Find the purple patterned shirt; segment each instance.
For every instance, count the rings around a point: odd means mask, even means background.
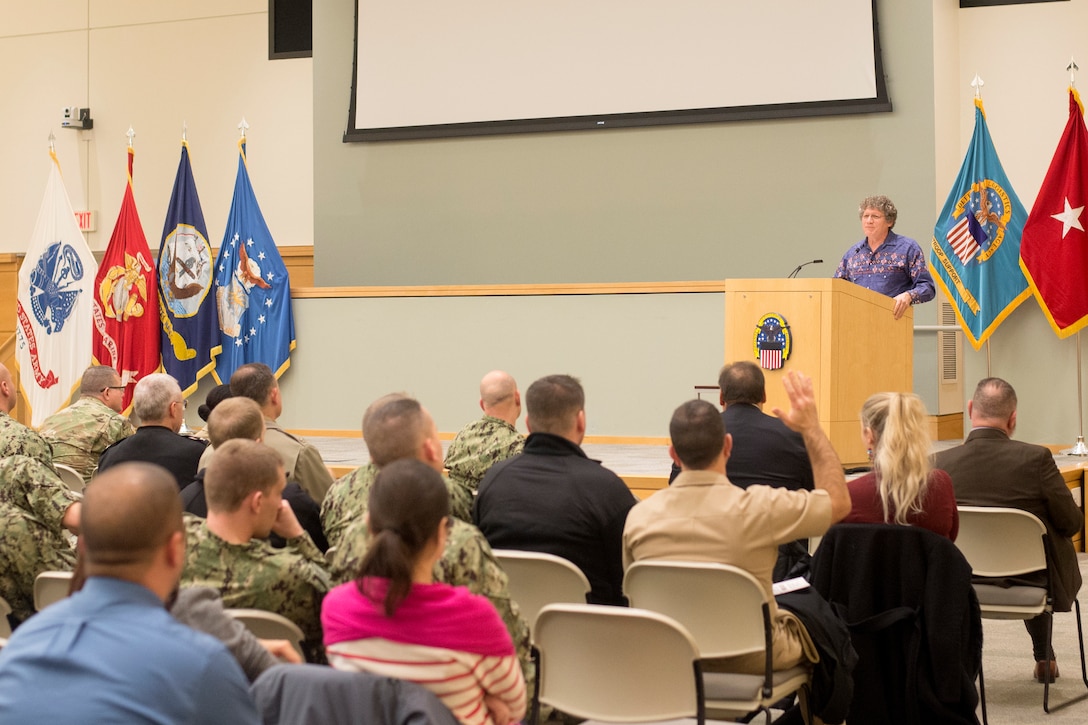
[[[928,302],[935,296],[934,283],[925,261],[924,255],[916,241],[889,230],[887,238],[875,251],[870,249],[866,239],[849,248],[842,258],[834,277],[841,278],[893,298],[903,292],[910,292],[913,304]]]

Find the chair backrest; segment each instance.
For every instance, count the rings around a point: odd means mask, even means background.
[[[237,620],[243,623],[254,636],[261,639],[282,639],[290,641],[294,648],[303,656],[302,643],[304,639],[304,634],[294,622],[279,614],[258,609],[242,608],[226,608],[226,612]]]
[[[497,549],[493,552],[507,575],[512,599],[517,603],[531,630],[541,609],[548,604],[559,603],[581,604],[586,602],[586,595],[591,589],[588,579],[578,567],[564,558],[550,554],[537,552]]]
[[[40,611],[49,605],[67,597],[71,586],[72,572],[56,571],[46,571],[39,574],[35,579],[33,596],[35,610]]]
[[[663,615],[640,609],[582,604],[553,604],[545,607],[539,614],[533,632],[535,645],[540,653],[538,680],[540,701],[570,715],[609,722],[644,722],[696,716],[701,724],[704,719],[701,675],[698,664],[699,653],[695,642],[682,625]]]
[[[64,464],[54,463],[54,466],[62,482],[71,490],[78,493],[82,493],[85,488],[85,483],[81,475],[73,468]]]
[[[670,561],[639,561],[629,566],[624,579],[624,590],[632,606],[661,613],[681,623],[695,637],[702,658],[713,658],[763,652],[766,648],[766,629],[770,622],[767,598],[758,581],[748,572],[733,566],[718,563]]]
[[[959,506],[959,531],[955,544],[970,564],[974,575],[986,577],[1013,576],[1046,569],[1046,558],[1044,540],[1046,529],[1040,520],[1029,512],[1014,508]]]

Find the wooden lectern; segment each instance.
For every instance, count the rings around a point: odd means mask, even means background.
[[[845,466],[867,463],[867,454],[860,437],[859,412],[864,401],[873,393],[887,391],[913,391],[913,309],[909,309],[900,320],[893,320],[893,299],[840,279],[734,279],[725,281],[725,361],[745,360],[760,362],[756,344],[759,321],[767,314],[778,314],[787,322],[792,340],[789,358],[779,370],[764,370],[768,402],[764,411],[771,414],[775,407],[788,408],[788,399],[780,380],[788,369],[807,373],[813,380],[821,423]]]

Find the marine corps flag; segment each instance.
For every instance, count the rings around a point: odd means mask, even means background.
[[[1068,121],[1024,229],[1021,253],[1021,266],[1044,313],[1059,338],[1064,338],[1082,329],[1088,322],[1088,287],[1083,282],[1088,265],[1088,237],[1085,232],[1083,211],[1088,203],[1088,184],[1085,177],[1088,172],[1088,137],[1083,116],[1083,109],[1077,90],[1070,88]]]
[[[1032,295],[1019,266],[1020,244],[1027,213],[1011,186],[996,153],[988,129],[981,99],[976,99],[974,133],[959,173],[935,225],[931,244],[930,265],[934,278],[955,307],[957,317],[966,337],[977,351],[1012,310]]]
[[[183,140],[180,160],[164,225],[157,266],[159,285],[159,313],[162,326],[162,363],[165,371],[176,378],[185,396],[195,390],[198,381],[214,367],[215,356],[221,351],[215,299],[212,289],[212,262],[206,227],[191,167],[188,144]]]
[[[159,323],[157,310],[155,266],[137,212],[133,194],[133,148],[129,146],[127,152],[127,183],[117,221],[95,280],[93,345],[92,352],[96,364],[108,366],[117,370],[125,387],[123,395],[123,409],[130,410],[134,384],[144,376],[155,372],[159,366]]]
[[[289,355],[295,344],[289,280],[286,268],[263,218],[251,185],[246,164],[245,137],[239,141],[239,160],[234,193],[224,236],[215,265],[215,288],[222,350],[217,359],[213,375],[218,383],[228,382],[235,369],[246,362],[262,362],[268,365],[278,377],[290,364]]]
[[[56,152],[50,151],[52,161],[46,190],[29,245],[18,275],[17,340],[16,358],[19,366],[20,384],[30,409],[32,426],[37,427],[50,415],[66,405],[91,360],[92,305],[97,265],[76,222],[73,210],[61,178]]]

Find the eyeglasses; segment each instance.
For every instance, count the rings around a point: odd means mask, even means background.
[[[104,389],[107,390],[117,390],[124,391],[127,387],[123,385],[118,385],[120,386],[108,386]]]

